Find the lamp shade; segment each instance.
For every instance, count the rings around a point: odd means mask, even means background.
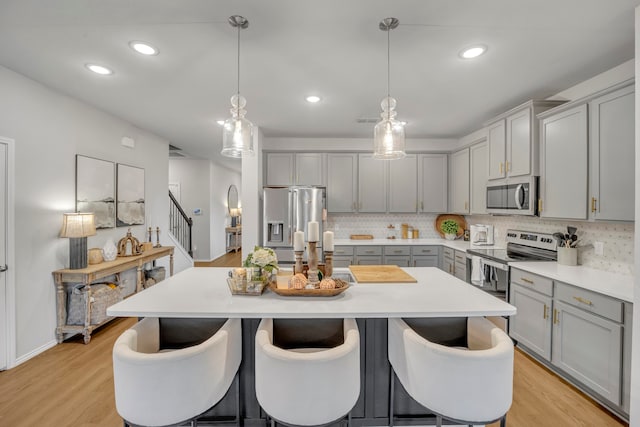
[[[230,216],[233,217],[238,217],[240,215],[239,210],[238,208],[231,208],[230,211]]]
[[[91,236],[96,234],[95,219],[94,213],[65,213],[63,216],[63,224],[60,233],[60,237],[77,238]]]

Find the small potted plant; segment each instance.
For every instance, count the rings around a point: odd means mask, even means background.
[[[267,282],[273,274],[277,273],[278,265],[277,257],[273,249],[256,246],[253,252],[249,253],[244,261],[243,265],[247,270],[247,280],[261,281]]]
[[[449,219],[444,221],[443,221],[441,225],[441,231],[444,233],[445,239],[450,240],[454,240],[457,236],[458,228],[458,224],[455,220]]]

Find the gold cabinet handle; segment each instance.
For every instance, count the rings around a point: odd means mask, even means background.
[[[583,304],[590,306],[594,305],[593,304],[590,300],[587,300],[581,297],[576,296],[572,297],[577,301]]]
[[[510,168],[509,169],[510,163],[507,161],[505,165],[505,172],[509,172]]]
[[[553,324],[559,324],[559,316],[558,318],[559,311],[556,309],[554,309],[553,312]]]
[[[595,213],[596,211],[596,202],[598,200],[594,197],[592,197],[591,202],[591,212]]]
[[[526,283],[531,284],[533,285],[534,283],[535,282],[526,278],[521,278],[522,281]]]
[[[539,199],[538,202],[538,211],[541,212],[542,212],[543,208],[542,210],[542,199]]]
[[[335,250],[336,255],[337,254],[342,254],[346,252],[343,250]]]
[[[403,253],[402,252],[402,250],[394,250],[394,253],[399,254]]]
[[[544,303],[543,314],[543,319],[548,319],[548,309],[549,307],[545,304]]]
[[[501,161],[499,165],[499,171],[501,175],[503,172],[503,164]]]
[[[374,251],[372,250],[366,250],[365,253],[370,254],[374,254]]]
[[[465,211],[468,210],[468,201],[465,201],[464,208]]]

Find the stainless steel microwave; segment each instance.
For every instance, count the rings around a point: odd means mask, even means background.
[[[520,215],[537,215],[538,177],[528,177],[516,178],[494,182],[488,181],[486,188],[486,192],[487,212],[495,214]]]

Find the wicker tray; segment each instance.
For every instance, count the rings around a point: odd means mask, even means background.
[[[241,286],[237,286],[235,280],[232,278],[227,278],[227,283],[230,291],[232,295],[241,295],[258,296],[262,294],[267,287],[267,285],[261,282],[249,282],[246,287]]]
[[[341,279],[333,279],[336,281],[336,285],[341,286],[334,289],[306,289],[278,288],[276,283],[269,283],[269,289],[275,293],[282,296],[293,296],[316,297],[329,297],[337,295],[343,292],[349,288],[349,284]]]

